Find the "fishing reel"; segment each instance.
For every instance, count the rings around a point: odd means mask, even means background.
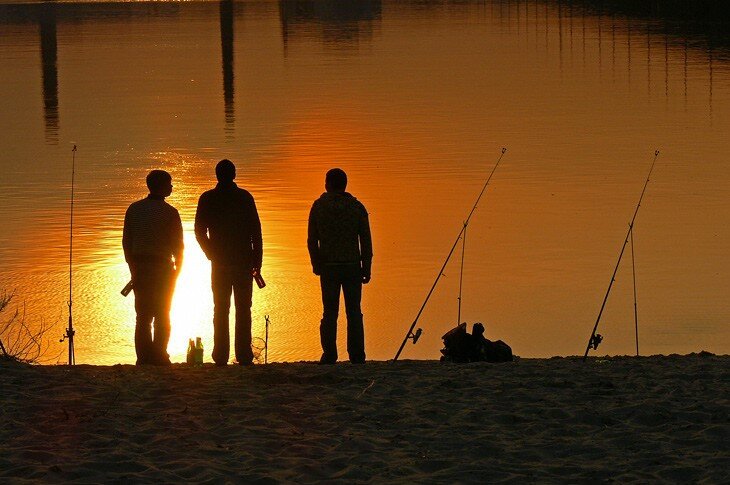
[[[603,339],[603,336],[599,334],[594,334],[591,338],[589,342],[589,348],[596,350]]]
[[[422,333],[422,328],[418,328],[415,333],[411,332],[407,337],[407,339],[411,339],[413,344],[416,344]]]
[[[73,338],[75,334],[75,329],[74,331],[71,327],[67,328],[65,333],[64,333],[59,341],[61,343],[65,342],[67,340],[72,341]]]

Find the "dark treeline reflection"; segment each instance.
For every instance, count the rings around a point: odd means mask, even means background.
[[[360,40],[371,40],[373,30],[373,21],[381,19],[382,4],[381,0],[279,0],[279,7],[283,41],[286,48],[290,39],[303,35],[310,35],[314,34],[320,36],[325,43],[357,44]],[[312,26],[320,27],[314,32]]]
[[[131,2],[109,3],[98,2],[90,3],[72,3],[47,1],[40,3],[6,4],[0,4],[0,25],[7,24],[37,23],[39,17],[48,5],[55,5],[57,20],[66,23],[79,23],[87,21],[96,21],[108,23],[121,22],[136,18],[157,17],[171,17],[178,16],[181,11],[188,7],[177,2]]]
[[[547,33],[548,26],[547,17],[558,18],[560,36],[566,23],[572,29],[572,19],[591,20],[598,31],[598,38],[615,44],[618,33],[627,33],[625,41],[630,49],[634,38],[643,40],[647,47],[647,64],[663,51],[665,65],[669,63],[670,47],[678,47],[685,57],[685,93],[690,50],[704,52],[710,74],[710,91],[714,62],[730,62],[730,1],[709,0],[404,0],[385,3],[386,16],[399,17],[431,12],[435,15],[467,16],[477,11],[483,13],[486,9],[511,24],[544,25]],[[223,107],[226,133],[231,136],[235,130],[235,70],[234,66],[235,18],[243,18],[245,3],[234,0],[220,0],[216,3],[178,2],[62,3],[50,2],[26,4],[0,4],[0,29],[5,25],[27,25],[28,32],[38,31],[42,81],[43,117],[47,143],[57,143],[60,123],[59,75],[63,75],[64,26],[87,22],[102,25],[145,21],[151,18],[178,18],[185,12],[207,17],[219,16],[220,29]],[[245,15],[276,15],[278,11],[285,56],[290,42],[299,38],[310,38],[338,48],[355,48],[362,43],[372,41],[374,29],[379,27],[384,8],[382,0],[280,0],[270,2],[265,9],[250,7]],[[665,92],[669,91],[668,66]]]
[[[717,51],[717,56],[730,60],[730,2],[723,0],[552,0],[547,3],[562,9],[570,15],[588,15],[606,18],[615,18],[626,21],[626,28],[638,34],[661,35],[669,36],[672,44],[689,44],[691,47]],[[529,1],[521,2],[515,1],[529,6]]]
[[[686,43],[692,48],[716,50],[719,58],[730,59],[730,1],[726,0],[489,0],[403,0],[395,2],[386,2],[388,13],[409,11],[449,13],[448,15],[463,15],[470,5],[488,9],[513,22],[528,21],[538,13],[565,18],[570,17],[596,17],[605,19],[613,17],[619,22],[626,23],[622,27],[638,34],[647,34],[647,21],[651,35],[660,34],[669,36],[672,44],[678,45]]]
[[[730,15],[730,3],[725,0],[584,0],[577,0],[572,3],[590,4],[594,8],[602,9],[608,11],[620,11],[625,14],[644,16],[649,15],[667,18],[675,18],[684,19],[688,17],[703,18],[716,21],[723,17]]]

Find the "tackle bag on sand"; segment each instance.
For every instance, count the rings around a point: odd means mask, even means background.
[[[444,343],[444,347],[441,351],[442,355],[441,360],[446,361],[460,363],[485,361],[494,363],[501,362],[508,362],[513,360],[513,356],[511,347],[501,340],[495,341],[488,340],[484,336],[484,326],[480,323],[475,323],[471,335],[467,331],[467,323],[463,322],[442,336]]]

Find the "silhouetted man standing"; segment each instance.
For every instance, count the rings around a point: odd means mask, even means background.
[[[363,317],[361,311],[362,284],[367,284],[371,278],[372,246],[368,214],[363,204],[346,191],[347,177],[343,170],[336,168],[326,172],[325,191],[313,204],[309,216],[307,243],[314,274],[320,276],[323,306],[323,315],[320,327],[320,334],[323,353],[320,364],[334,364],[338,357],[336,345],[337,322],[341,288],[344,295],[347,323],[347,348],[350,361],[354,364],[365,363]]]
[[[170,309],[175,283],[183,262],[183,234],[181,221],[178,211],[164,200],[172,191],[172,179],[169,173],[161,170],[152,170],[145,179],[150,193],[147,197],[130,205],[125,216],[123,234],[123,246],[125,257],[130,269],[135,297],[136,322],[135,335],[135,347],[138,365],[143,364],[164,365],[171,364],[166,350],[170,335]],[[151,333],[154,326],[154,337]]]
[[[236,170],[234,164],[225,158],[218,163],[215,170],[218,183],[215,188],[202,194],[199,200],[195,220],[195,232],[197,240],[212,265],[212,288],[214,300],[214,345],[212,357],[216,364],[223,366],[227,364],[230,350],[229,323],[230,299],[233,291],[235,303],[235,328],[234,345],[236,361],[241,365],[251,365],[253,360],[251,345],[251,314],[253,273],[260,271],[262,260],[262,237],[260,221],[254,199],[250,193],[235,184]]]

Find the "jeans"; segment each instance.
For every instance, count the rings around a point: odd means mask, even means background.
[[[252,288],[253,277],[250,271],[237,266],[218,265],[214,263],[212,267],[212,287],[214,303],[214,346],[212,356],[215,363],[224,366],[228,361],[230,349],[229,324],[229,317],[231,298],[231,293],[233,292],[235,304],[235,330],[234,343],[235,357],[239,364],[247,364],[253,362],[253,355],[251,347],[251,322]]]
[[[175,283],[174,272],[171,266],[164,264],[146,264],[137,266],[133,283],[135,298],[136,322],[135,333],[135,347],[137,358],[137,364],[162,364],[169,363],[169,356],[166,351],[169,340],[171,328],[170,319],[170,309]],[[151,332],[154,327],[154,336]]]
[[[361,312],[362,278],[360,264],[338,265],[322,266],[320,280],[322,292],[323,312],[320,328],[320,335],[323,352],[321,361],[331,363],[336,362],[338,357],[336,343],[338,317],[341,288],[344,295],[347,324],[347,349],[350,361],[354,363],[361,363],[365,362],[363,316]]]

